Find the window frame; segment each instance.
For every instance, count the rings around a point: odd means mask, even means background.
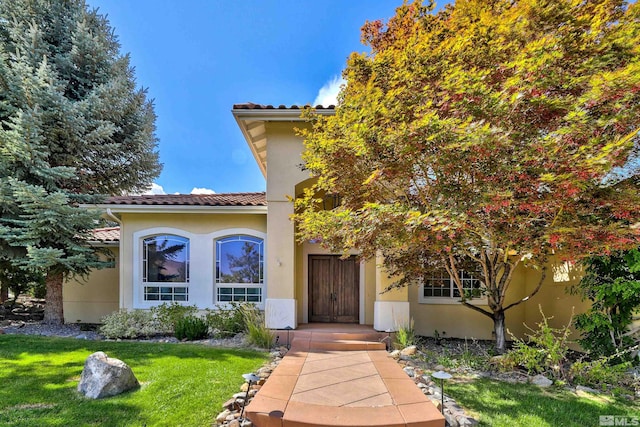
[[[425,286],[425,280],[420,280],[418,291],[418,302],[421,304],[460,304],[461,296],[455,296],[455,292],[459,290],[454,280],[445,269],[441,269],[440,277],[435,277],[433,272],[430,277],[439,280],[448,279],[450,296],[424,296]],[[485,295],[477,297],[473,297],[466,302],[475,305],[487,305],[487,299]],[[459,274],[463,275],[462,280],[480,280],[474,278],[472,274],[460,269]],[[465,274],[471,277],[464,277]]]
[[[213,255],[213,297],[215,306],[226,307],[233,303],[241,303],[246,302],[255,304],[258,308],[264,308],[266,297],[266,236],[261,235],[249,234],[245,232],[236,232],[218,236],[213,239],[214,252]],[[222,247],[226,242],[242,241],[251,242],[259,245],[259,275],[260,279],[258,283],[232,282],[222,282],[220,279],[220,267],[222,252]],[[231,300],[227,301],[222,301],[219,296],[227,294],[220,293],[222,289],[226,289],[230,290]],[[248,291],[254,289],[258,290],[258,301],[246,301],[247,296],[254,295]],[[234,301],[235,295],[245,295],[245,301]],[[245,292],[235,292],[236,290]]]
[[[145,303],[157,303],[157,304],[177,302],[183,304],[189,303],[189,292],[191,260],[191,238],[175,233],[153,233],[140,237],[142,253],[140,260],[141,267],[140,283],[142,294],[142,301]],[[163,236],[165,241],[173,241],[184,243],[185,259],[184,263],[185,267],[185,281],[152,281],[148,280],[149,272],[148,240]],[[167,293],[172,297],[169,299],[162,299],[163,295],[168,295],[162,289],[172,289]],[[147,299],[147,295],[157,295],[158,299]],[[174,299],[180,295],[184,296],[184,299]],[[146,289],[152,289],[157,288],[156,292],[148,291]],[[178,289],[184,289],[184,291],[175,291]]]

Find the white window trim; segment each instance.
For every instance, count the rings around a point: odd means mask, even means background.
[[[169,227],[157,227],[138,231],[133,233],[133,257],[132,261],[133,271],[133,308],[142,309],[148,309],[166,303],[172,303],[173,301],[146,301],[144,298],[144,287],[149,286],[149,282],[143,282],[143,261],[144,239],[156,235],[173,235],[189,239],[189,281],[185,283],[179,282],[171,283],[166,286],[179,287],[188,287],[189,296],[187,301],[174,301],[183,305],[193,305],[191,288],[193,283],[191,271],[193,267],[192,253],[193,253],[192,243],[196,235],[181,229]]]
[[[212,262],[212,282],[211,284],[213,293],[211,301],[215,308],[225,309],[230,308],[232,304],[225,302],[217,302],[217,296],[219,283],[216,282],[216,269],[217,249],[216,241],[223,238],[241,235],[263,239],[263,283],[259,284],[246,284],[261,289],[262,302],[258,303],[254,303],[259,309],[264,310],[267,294],[267,290],[266,286],[267,280],[267,234],[256,230],[245,228],[233,228],[218,231],[207,235],[209,239],[212,251],[211,264]]]
[[[424,285],[423,281],[420,281],[418,291],[418,303],[422,304],[441,305],[461,305],[461,301],[460,297],[451,296],[449,297],[444,296],[438,297],[424,297]],[[488,301],[486,296],[482,296],[473,298],[467,301],[470,305],[484,306],[488,305]],[[452,286],[456,286],[454,282]]]

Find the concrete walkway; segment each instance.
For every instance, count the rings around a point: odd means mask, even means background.
[[[247,417],[258,427],[363,426],[378,426],[445,427],[444,417],[385,350],[385,343],[380,341],[387,335],[378,333],[369,328],[344,332],[345,328],[340,325],[342,332],[331,332],[327,326],[316,329],[310,328],[292,331],[293,338],[290,350],[246,409]]]

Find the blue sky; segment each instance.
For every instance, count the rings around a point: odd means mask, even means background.
[[[229,192],[264,191],[265,182],[230,111],[234,103],[250,102],[279,105],[304,104],[315,102],[322,88],[339,76],[349,54],[354,51],[362,52],[367,49],[360,43],[360,28],[366,20],[390,18],[402,0],[325,0],[321,2],[300,0],[87,0],[89,4],[107,15],[121,43],[123,53],[130,53],[138,84],[148,89],[149,95],[155,102],[160,155],[164,168],[156,183],[167,193],[191,193],[194,188],[212,190],[218,193]]]

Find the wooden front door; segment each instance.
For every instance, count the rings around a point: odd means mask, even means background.
[[[344,259],[335,255],[309,255],[309,322],[359,323],[359,264],[354,256]]]

